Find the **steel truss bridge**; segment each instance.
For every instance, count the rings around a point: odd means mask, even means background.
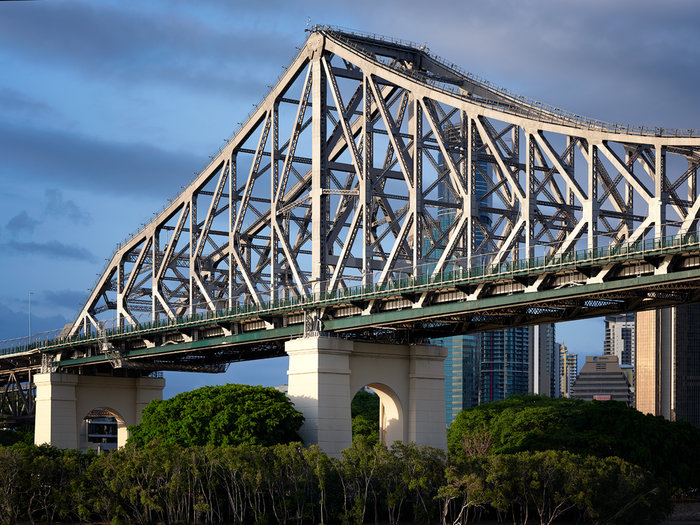
[[[698,131],[624,126],[588,119],[508,92],[435,56],[423,45],[316,25],[291,64],[246,121],[183,192],[115,251],[74,322],[61,331],[0,345],[0,411],[16,419],[31,414],[31,373],[54,371],[138,376],[164,370],[222,371],[232,361],[283,355],[284,340],[323,331],[345,337],[404,342],[434,337],[654,308],[700,300],[700,246],[698,242],[700,135]]]

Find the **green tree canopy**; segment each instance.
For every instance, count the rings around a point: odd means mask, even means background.
[[[130,427],[130,442],[142,446],[154,440],[183,446],[222,445],[238,445],[242,444],[269,445],[299,441],[297,432],[304,419],[285,394],[272,388],[233,384],[220,386],[210,386],[179,394],[170,399],[152,401],[143,411],[141,423]]]
[[[679,488],[697,486],[700,482],[700,430],[685,422],[670,422],[659,416],[645,415],[619,402],[585,402],[581,400],[528,395],[511,397],[503,401],[485,404],[461,412],[448,430],[448,447],[452,456],[459,459],[484,453],[509,454],[526,451],[563,450],[578,454],[605,457],[616,456],[650,471],[653,475],[666,479],[671,485]]]
[[[352,431],[354,439],[360,436],[364,436],[370,444],[375,444],[379,442],[379,408],[380,402],[377,394],[362,389],[356,393],[351,403]]]

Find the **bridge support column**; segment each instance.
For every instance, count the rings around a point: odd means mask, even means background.
[[[409,401],[408,440],[416,443],[446,450],[446,421],[444,371],[444,361],[447,356],[447,349],[443,347],[420,345],[412,345],[409,349],[410,360],[409,385]]]
[[[352,399],[350,387],[350,357],[353,346],[352,342],[336,338],[318,337],[289,340],[284,346],[289,357],[288,384],[288,395],[305,418],[305,422],[300,430],[301,438],[308,444],[317,444],[329,455],[339,457],[341,451],[351,445],[352,437],[350,404]]]
[[[118,423],[118,446],[123,446],[128,438],[127,427],[140,422],[142,409],[152,400],[161,399],[165,381],[161,378],[126,378],[103,376],[87,376],[71,374],[49,373],[34,375],[34,383],[36,387],[35,424],[35,443],[39,445],[44,443],[65,449],[74,448],[87,449],[86,436],[81,436],[81,429],[85,416],[95,408],[102,408],[116,418]]]
[[[285,349],[290,358],[288,376],[288,395],[305,417],[305,422],[300,431],[302,439],[308,444],[317,444],[330,456],[339,457],[342,450],[349,447],[352,441],[350,405],[355,393],[365,386],[372,388],[380,397],[380,434],[382,441],[389,445],[396,439],[446,449],[445,401],[443,364],[447,351],[442,347],[423,345],[397,345],[357,342],[327,337],[308,337],[287,342]]]

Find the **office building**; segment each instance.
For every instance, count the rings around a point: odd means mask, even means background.
[[[571,397],[573,386],[574,383],[578,374],[578,354],[569,353],[565,345],[561,344],[559,345],[560,361],[560,395],[563,397]]]
[[[625,402],[628,406],[633,402],[629,383],[619,364],[616,356],[605,355],[603,356],[586,356],[586,361],[572,388],[572,393],[571,397],[588,401],[595,400],[607,401],[611,400]]]
[[[449,352],[444,364],[445,376],[445,390],[446,420],[449,425],[463,409],[476,406],[479,400],[479,375],[481,351],[481,337],[477,335],[465,335],[439,339],[438,343],[446,347]]]
[[[462,409],[476,406],[479,402],[479,386],[482,334],[449,337],[437,339],[432,342],[446,347],[448,351],[444,366],[445,378],[445,391],[446,421],[448,426]],[[487,163],[482,162],[475,181],[477,200],[481,205],[491,206],[491,197],[483,198],[488,189],[484,176],[490,169]],[[436,238],[449,229],[455,218],[455,208],[447,206],[438,209],[437,216],[440,230]],[[437,201],[449,205],[456,204],[455,196],[444,182],[437,185]],[[472,247],[474,253],[479,253],[483,235],[477,228]],[[450,128],[446,134],[449,141],[459,141],[458,128]],[[479,220],[490,226],[491,220],[489,214],[483,210],[479,215]],[[438,163],[442,170],[446,169],[443,156],[438,154]],[[425,239],[424,246],[427,250],[429,240]],[[437,256],[441,255],[441,250],[433,253]]]
[[[505,330],[483,333],[481,341],[482,349],[480,376],[479,403],[502,400],[514,394],[528,394],[530,381],[529,372],[530,345],[534,340],[534,327],[519,327]]]
[[[111,413],[101,408],[94,408],[83,420],[81,431],[83,435],[83,441],[87,443],[87,448],[99,451],[97,452],[117,450],[117,441],[118,423]]]
[[[558,395],[559,387],[558,360],[553,323],[539,327],[516,328],[474,335],[465,335],[434,340],[434,343],[445,346],[449,350],[444,369],[445,373],[446,419],[449,425],[461,410],[484,402],[500,400],[516,393],[534,392],[552,396]],[[490,227],[492,218],[484,209],[492,207],[486,180],[491,174],[491,166],[485,162],[480,162],[476,171],[475,186],[476,200],[480,205],[479,219],[482,224]],[[439,209],[437,215],[440,233],[447,231],[455,219],[455,208],[448,206]],[[437,201],[449,205],[456,204],[455,197],[445,182],[437,185]],[[472,255],[477,256],[483,252],[483,233],[477,227],[472,242]],[[458,128],[451,128],[445,131],[449,141],[459,141]],[[444,159],[440,153],[437,161],[441,169],[445,169]]]
[[[670,308],[641,312],[637,313],[636,376],[635,393],[636,407],[640,412],[663,416],[672,421],[683,419],[700,428],[700,305],[685,305]]]
[[[605,317],[605,326],[604,355],[616,355],[620,365],[628,365],[633,366],[635,361],[635,335],[636,313],[627,313],[629,314],[610,315]]]
[[[530,344],[529,363],[529,373],[528,392],[553,397],[560,397],[560,363],[559,346],[555,340],[555,326],[553,322],[535,327],[533,331],[533,339]]]

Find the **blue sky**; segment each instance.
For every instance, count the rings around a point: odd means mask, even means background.
[[[447,1],[386,3],[364,0],[328,2],[253,2],[160,0],[140,1],[37,0],[32,2],[0,1],[0,175],[0,339],[25,336],[28,329],[28,293],[32,292],[32,331],[58,328],[72,319],[115,247],[190,181],[272,84],[305,40],[308,21],[379,33],[427,44],[432,52],[511,90],[580,114],[613,122],[684,128],[700,128],[697,88],[700,83],[700,3],[693,0],[648,1],[552,0]],[[274,385],[286,382],[286,359],[232,365],[224,376],[169,374],[166,395],[210,383],[231,381]],[[602,352],[603,322],[599,319],[557,325],[558,339],[575,352],[589,354]]]

